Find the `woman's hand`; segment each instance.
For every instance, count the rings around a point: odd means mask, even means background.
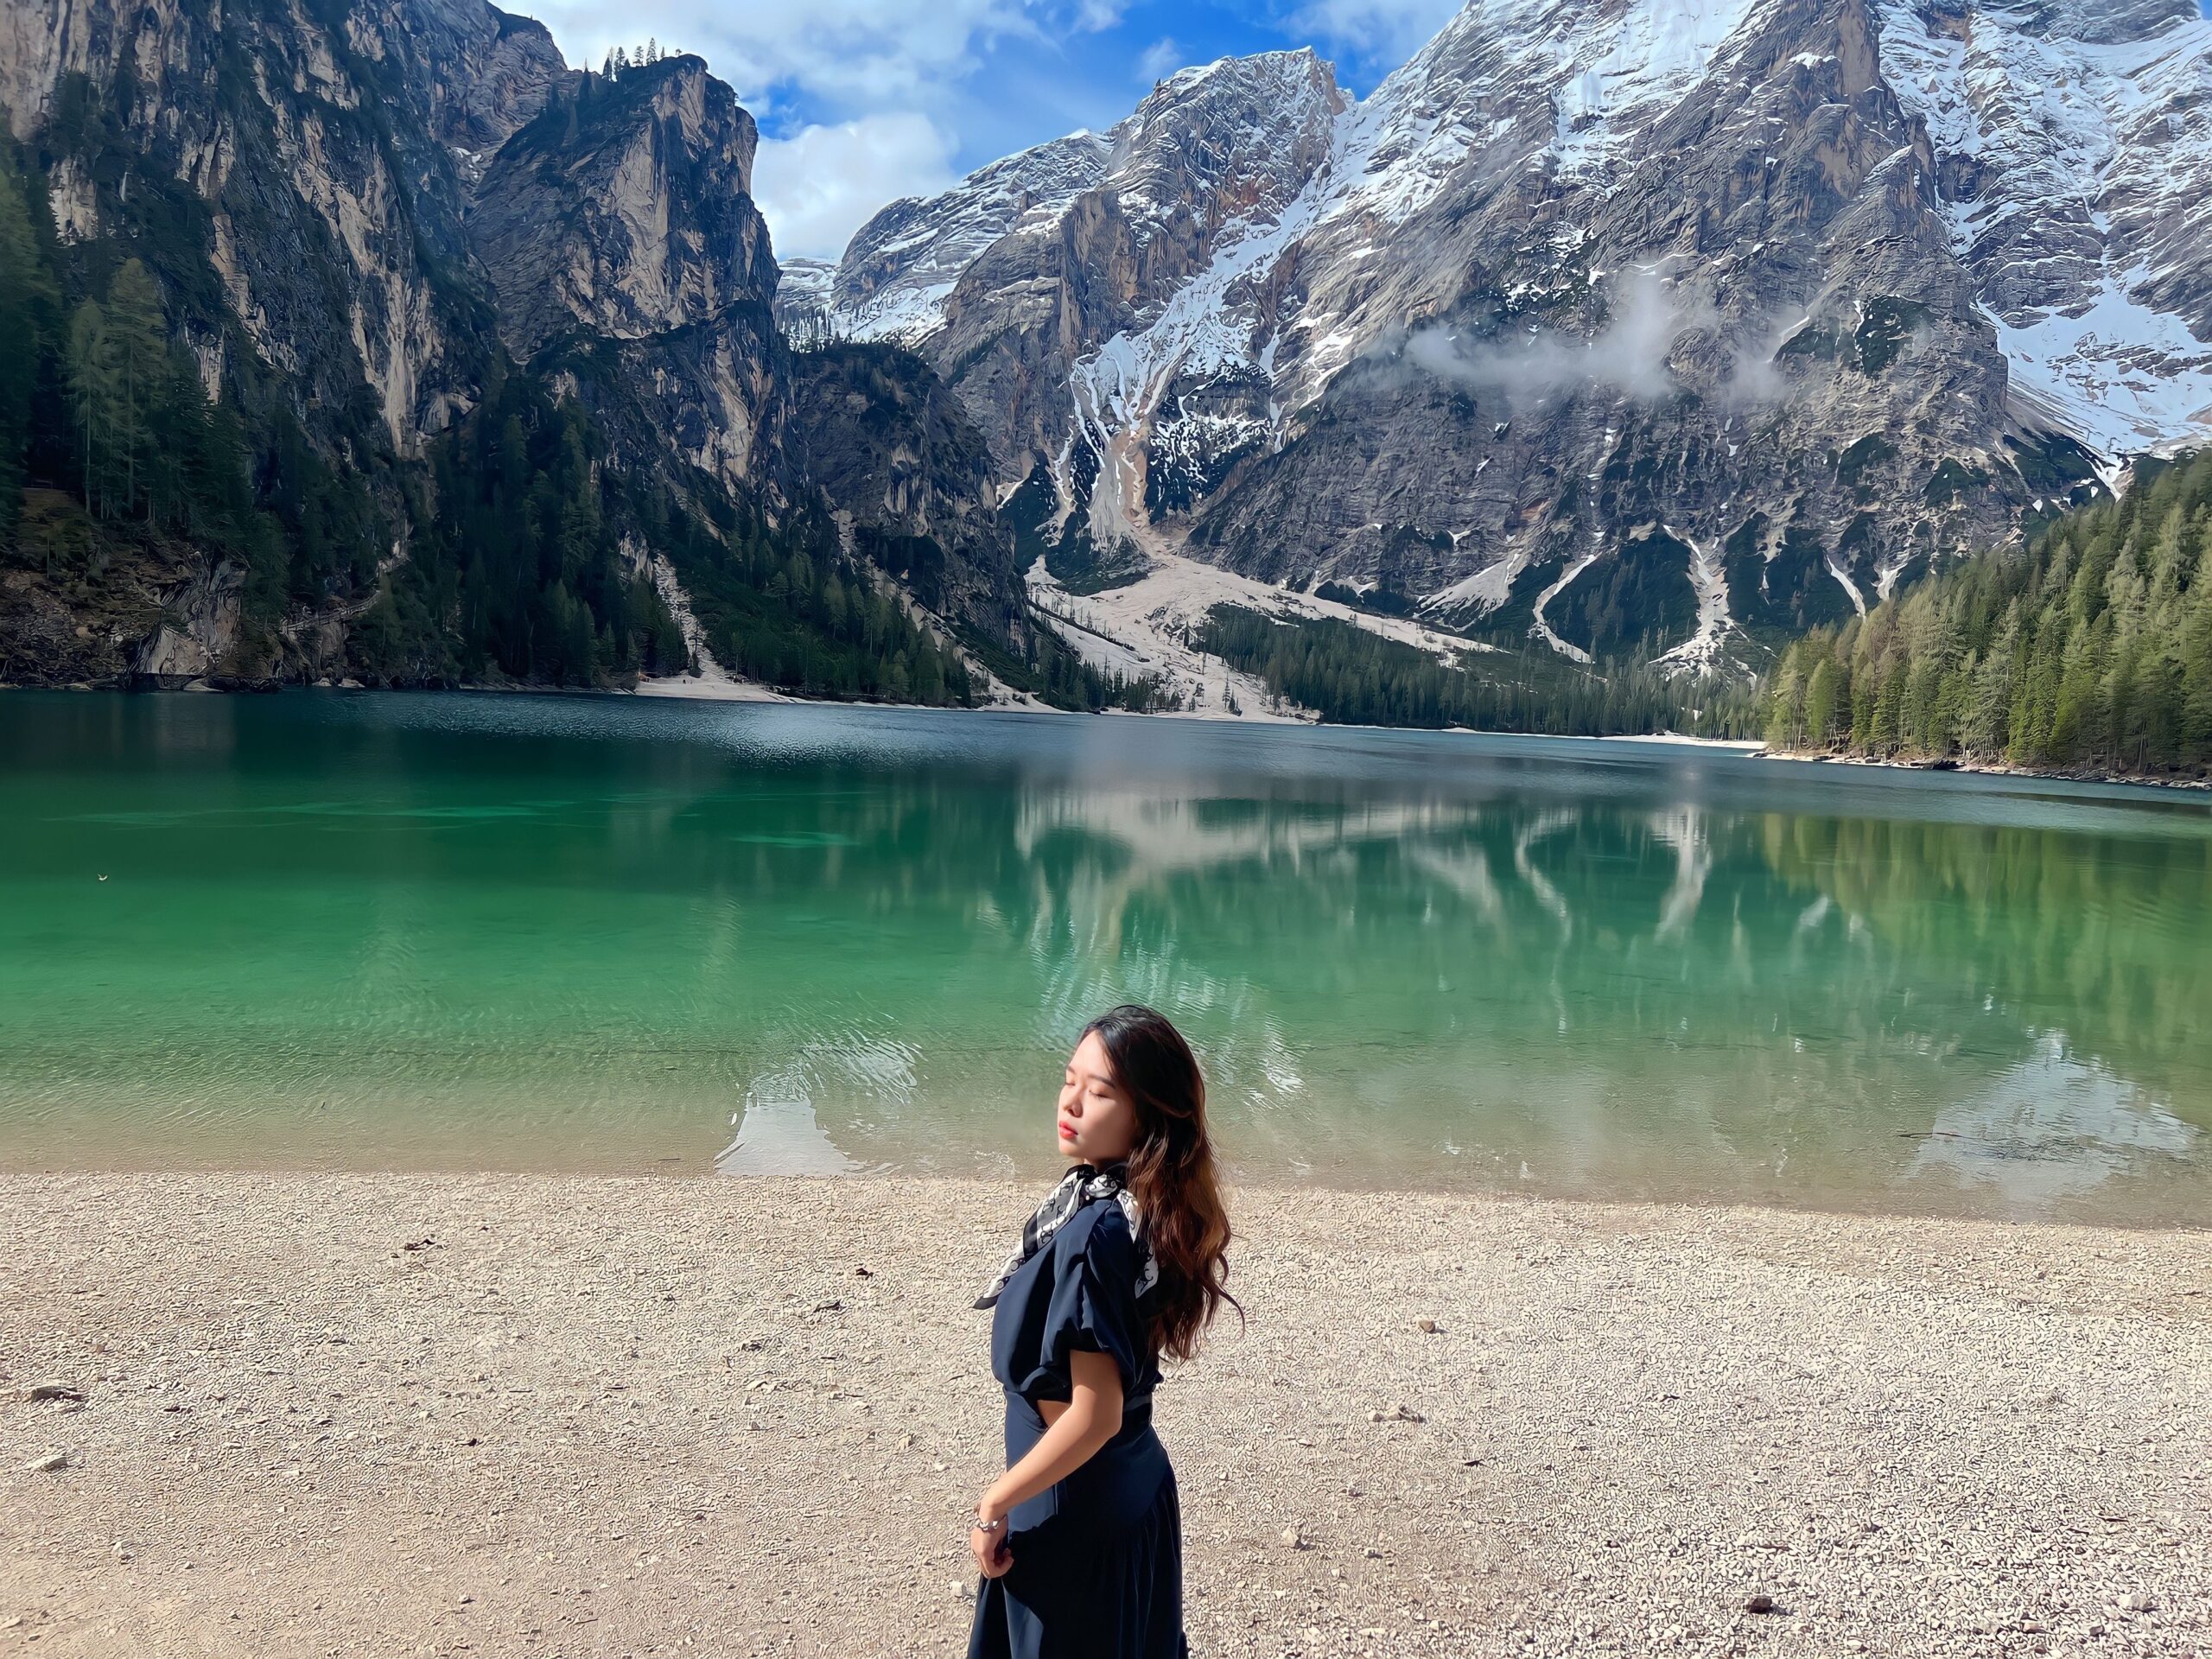
[[[1119,1431],[1123,1414],[1124,1395],[1116,1360],[1102,1351],[1078,1349],[1070,1355],[1071,1400],[1037,1402],[1048,1427],[1027,1454],[988,1489],[976,1503],[976,1516],[982,1524],[971,1529],[969,1543],[985,1578],[1001,1577],[1011,1567],[1013,1559],[1006,1525],[985,1531],[982,1526],[1007,1516],[1012,1507],[1042,1493],[1085,1463]]]
[[[1008,1540],[1009,1529],[1003,1512],[986,1500],[977,1504],[976,1513],[979,1523],[996,1520],[1001,1523],[994,1529],[986,1532],[982,1524],[971,1528],[969,1541],[981,1573],[988,1580],[1002,1576],[1012,1566],[1012,1554]]]

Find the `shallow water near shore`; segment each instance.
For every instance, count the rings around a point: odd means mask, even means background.
[[[2148,790],[1776,765],[1725,751],[1664,745],[1075,717],[575,698],[296,693],[255,698],[15,693],[0,701],[0,1164],[18,1168],[219,1166],[1051,1174],[1057,1069],[1084,1016],[1123,997],[1166,1008],[1203,1050],[1223,1152],[1243,1178],[2160,1223],[2212,1217],[2212,803]]]

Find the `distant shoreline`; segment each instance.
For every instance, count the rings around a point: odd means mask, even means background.
[[[1675,733],[1572,734],[1454,727],[1397,726],[1321,720],[1230,716],[1192,710],[1068,709],[1037,702],[987,702],[971,705],[915,703],[877,699],[810,696],[780,691],[753,682],[657,676],[628,688],[472,683],[447,686],[377,687],[352,683],[212,683],[203,679],[180,685],[84,683],[46,686],[0,683],[0,694],[15,691],[92,693],[117,695],[273,695],[285,691],[573,697],[697,703],[760,704],[955,714],[1034,714],[1058,716],[1097,715],[1213,724],[1243,728],[1283,728],[1561,741],[1644,742],[1749,752],[1764,747],[1756,740],[1710,739]]]
[[[62,685],[0,684],[0,691],[103,693],[124,695],[206,694],[270,695],[283,691],[394,692],[418,695],[503,695],[910,711],[954,714],[1094,715],[1257,728],[1294,726],[1319,730],[1423,734],[1543,741],[1648,743],[1724,751],[1754,760],[1927,773],[1953,772],[2063,783],[2100,784],[2190,792],[2212,792],[2212,779],[2025,768],[1955,759],[1938,762],[1886,760],[1843,754],[1813,754],[1775,750],[1760,740],[1707,738],[1673,732],[1584,734],[1490,729],[1462,727],[1390,726],[1319,720],[1242,718],[1195,711],[1069,710],[1034,701],[933,705],[861,698],[817,697],[784,692],[751,682],[658,677],[629,688],[471,683],[448,687],[391,687],[308,683],[213,684],[202,678],[183,685],[76,683]]]

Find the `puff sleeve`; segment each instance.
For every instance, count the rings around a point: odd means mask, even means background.
[[[1126,1216],[1116,1204],[1099,1204],[1081,1230],[1071,1227],[1055,1242],[1054,1283],[1044,1318],[1038,1367],[1032,1382],[1050,1383],[1045,1397],[1067,1397],[1071,1392],[1071,1354],[1077,1350],[1107,1353],[1116,1360],[1126,1398],[1138,1394],[1147,1361],[1143,1317],[1138,1307],[1135,1282],[1141,1262]]]

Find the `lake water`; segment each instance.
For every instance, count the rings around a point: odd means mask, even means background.
[[[1203,1052],[1224,1154],[1244,1178],[2153,1221],[2212,1218],[2212,804],[2195,795],[1777,763],[1681,746],[1066,717],[577,698],[300,694],[257,698],[31,694],[0,696],[0,1165],[944,1171],[1047,1176],[1058,1166],[1051,1115],[1061,1057],[1086,1015],[1125,997],[1167,1009]]]

